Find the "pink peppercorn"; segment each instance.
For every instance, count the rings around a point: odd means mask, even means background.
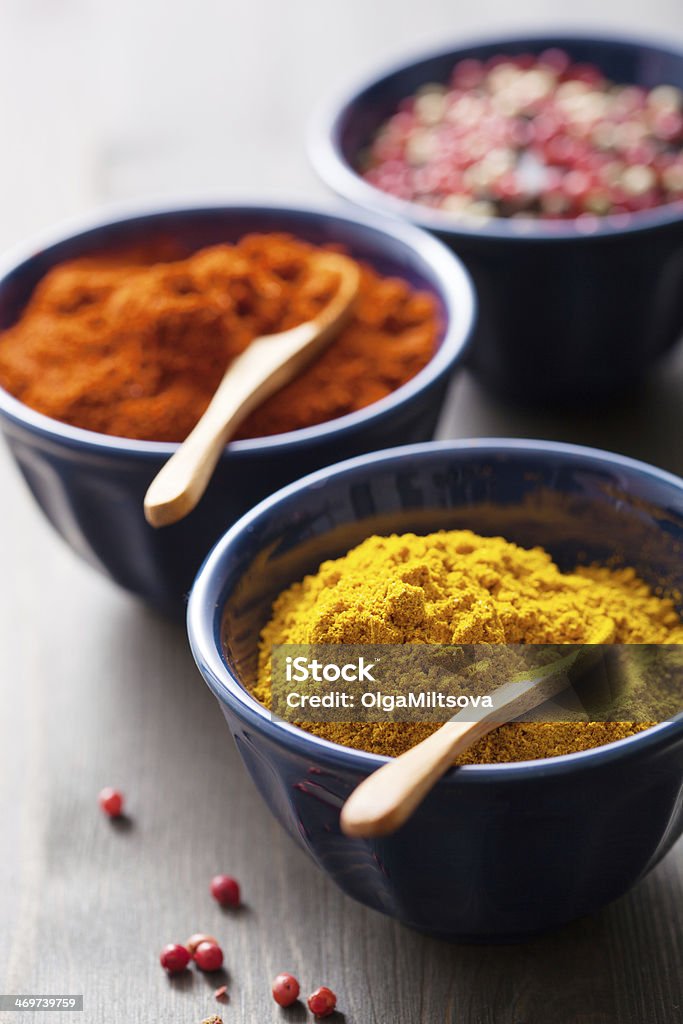
[[[171,975],[180,973],[186,969],[189,963],[191,958],[186,947],[179,944],[168,944],[163,949],[160,955],[160,962],[162,967]]]
[[[673,142],[679,140],[683,132],[683,115],[676,111],[667,111],[656,115],[653,122],[653,130],[655,135],[662,140]]]
[[[218,970],[222,966],[224,957],[221,949],[216,942],[204,942],[199,944],[196,949],[194,955],[195,962],[200,970],[207,972],[212,972]]]
[[[567,53],[561,49],[555,48],[551,48],[542,52],[539,57],[539,64],[547,66],[559,76],[566,72],[571,62]]]
[[[587,63],[585,64],[575,64],[571,66],[564,75],[565,79],[573,81],[578,81],[593,86],[600,84],[603,80],[603,76],[599,69],[593,65]]]
[[[453,85],[463,89],[472,89],[477,87],[484,79],[485,69],[481,61],[474,59],[464,59],[457,64],[453,73]]]
[[[536,60],[535,54],[525,53],[516,56],[512,58],[512,63],[517,67],[523,70],[528,70],[535,66]]]
[[[110,787],[106,787],[100,791],[98,798],[101,809],[111,818],[116,818],[121,816],[123,811],[124,799],[123,794],[118,790]]]
[[[210,884],[210,891],[215,900],[222,906],[237,907],[240,902],[240,890],[238,882],[232,877],[227,875],[218,875],[213,877]]]
[[[213,936],[203,933],[195,933],[186,941],[185,946],[191,957],[194,957],[197,948],[201,943],[206,942],[212,943],[218,945],[218,941]]]
[[[282,1007],[287,1007],[291,1005],[298,999],[300,988],[298,980],[291,974],[285,972],[277,975],[272,984],[272,995],[276,1003]]]
[[[562,186],[565,194],[570,201],[581,204],[590,191],[592,183],[590,176],[584,172],[579,170],[573,170],[568,172],[564,178]]]
[[[327,987],[321,986],[312,993],[308,998],[307,1003],[310,1011],[317,1017],[325,1017],[331,1014],[335,1010],[336,1004],[336,995]]]

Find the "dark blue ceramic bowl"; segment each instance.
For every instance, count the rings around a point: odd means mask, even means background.
[[[339,807],[357,783],[386,759],[340,747],[272,718],[243,688],[253,677],[259,631],[279,590],[372,533],[470,527],[484,534],[501,534],[525,546],[543,544],[566,569],[583,560],[603,560],[616,555],[650,581],[683,592],[683,481],[644,464],[604,452],[553,443],[487,440],[424,444],[354,459],[314,474],[281,490],[242,518],[215,547],[200,572],[189,601],[189,637],[199,669],[218,700],[249,772],[276,818],[304,850],[351,896],[420,930],[457,940],[509,940],[556,926],[593,911],[624,893],[659,861],[683,831],[683,720],[660,724],[646,733],[594,750],[547,760],[506,765],[470,766],[450,770],[403,829],[393,836],[369,841],[346,838],[339,831]]]
[[[429,81],[445,81],[460,58],[487,58],[498,53],[539,53],[549,47],[563,47],[577,60],[596,63],[612,80],[651,87],[666,82],[683,88],[683,52],[633,40],[554,35],[506,38],[452,48],[396,67],[322,110],[311,133],[311,157],[322,178],[339,194],[369,209],[389,213],[428,228],[454,248],[472,274],[482,304],[471,365],[486,384],[501,395],[526,404],[577,403],[613,395],[637,384],[644,371],[679,338],[683,329],[683,204],[679,203],[623,218],[607,217],[589,223],[495,219],[480,226],[464,226],[445,214],[391,196],[366,183],[356,172],[357,157],[398,102]]]
[[[469,277],[458,260],[441,244],[416,228],[363,215],[359,220],[336,212],[259,206],[218,206],[147,213],[82,226],[10,259],[0,275],[0,330],[13,323],[37,282],[50,268],[64,260],[125,245],[170,241],[189,252],[207,245],[236,240],[248,232],[286,231],[317,244],[335,241],[385,274],[395,274],[437,295],[444,325],[440,345],[432,360],[418,375],[388,397],[360,411],[316,427],[262,439],[238,441],[227,446],[209,488],[196,510],[180,523],[157,531],[148,526],[142,512],[144,494],[151,480],[178,445],[118,438],[74,428],[35,412],[0,389],[0,427],[33,494],[53,526],[78,554],[122,585],[165,611],[181,614],[185,595],[208,549],[236,519],[264,497],[299,476],[343,458],[379,448],[431,438],[452,370],[462,360],[475,318],[475,300]]]

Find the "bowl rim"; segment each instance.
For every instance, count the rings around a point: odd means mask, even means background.
[[[489,239],[514,243],[564,242],[589,243],[592,239],[617,237],[668,226],[683,221],[683,199],[644,211],[564,220],[493,217],[480,223],[472,224],[415,202],[395,197],[366,182],[343,156],[340,143],[341,125],[351,109],[365,92],[387,79],[430,59],[453,55],[454,62],[462,52],[481,47],[500,46],[502,50],[520,46],[569,47],[573,44],[596,43],[625,49],[630,48],[649,49],[683,61],[683,49],[668,40],[609,32],[591,33],[568,30],[558,31],[504,34],[500,36],[484,35],[455,41],[450,45],[427,48],[398,58],[322,100],[311,117],[307,134],[307,148],[310,161],[321,179],[339,196],[370,211],[388,214],[440,235],[456,239]]]
[[[455,455],[462,451],[478,451],[485,456],[507,453],[556,455],[595,466],[604,465],[638,476],[644,476],[674,488],[683,495],[683,479],[641,461],[600,449],[552,441],[493,437],[425,442],[361,455],[318,470],[284,487],[259,503],[242,517],[222,536],[209,553],[199,571],[190,594],[187,615],[187,629],[191,651],[201,675],[220,703],[227,706],[239,719],[279,744],[292,748],[302,756],[327,765],[369,774],[391,758],[334,743],[272,716],[242,685],[229,669],[220,652],[220,628],[224,604],[220,600],[223,575],[222,566],[230,557],[242,534],[250,532],[256,520],[273,513],[281,503],[294,504],[301,492],[359,468],[430,456],[440,453]],[[556,757],[509,763],[465,765],[450,769],[440,783],[459,783],[514,782],[533,777],[560,775],[637,755],[639,751],[683,735],[683,717],[683,712],[673,719],[656,725],[640,733],[594,748]]]
[[[339,200],[328,203],[308,204],[199,199],[148,203],[143,202],[110,204],[87,216],[70,219],[12,248],[0,259],[0,288],[9,275],[20,272],[24,264],[47,249],[91,232],[140,220],[214,212],[292,215],[310,220],[343,221],[351,227],[383,236],[388,246],[397,243],[417,256],[432,273],[434,287],[443,306],[445,323],[441,343],[429,362],[413,377],[387,396],[358,410],[320,424],[284,433],[229,442],[222,456],[241,457],[275,453],[329,440],[381,420],[452,371],[464,355],[471,341],[477,313],[477,297],[470,275],[459,258],[442,242],[417,226],[378,214],[369,214]],[[45,438],[73,448],[86,448],[95,452],[154,458],[169,458],[180,443],[142,440],[109,435],[70,425],[36,411],[0,387],[0,416]]]

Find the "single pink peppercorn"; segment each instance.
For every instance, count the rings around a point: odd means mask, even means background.
[[[297,1000],[300,990],[299,982],[293,975],[284,972],[277,975],[272,984],[272,995],[276,1003],[282,1007],[287,1007],[293,1004]]]
[[[100,791],[98,798],[100,806],[105,813],[110,817],[114,818],[122,816],[124,800],[123,795],[119,790],[110,787],[106,787]]]
[[[537,63],[537,59],[535,55],[530,53],[523,53],[511,58],[513,64],[517,67],[523,70],[527,70],[533,67]]]
[[[168,944],[162,950],[160,956],[160,961],[161,965],[168,973],[172,975],[180,973],[185,970],[190,962],[191,957],[186,947],[179,944]]]
[[[240,890],[238,882],[232,877],[227,875],[215,875],[211,881],[210,886],[210,891],[215,900],[222,906],[237,907],[240,902]]]
[[[577,64],[571,65],[566,74],[567,79],[580,82],[592,86],[598,86],[603,80],[603,75],[597,67],[589,63],[581,64]]]
[[[539,65],[544,65],[550,68],[559,76],[565,73],[571,63],[569,55],[565,51],[555,48],[551,48],[542,52],[539,57]]]
[[[186,941],[185,946],[191,957],[194,957],[197,948],[201,943],[206,942],[212,943],[218,945],[218,941],[213,936],[203,933],[195,933]]]
[[[327,987],[321,986],[312,993],[308,998],[307,1002],[309,1010],[317,1017],[325,1017],[331,1014],[335,1010],[336,1004],[336,995]]]
[[[222,966],[224,957],[221,948],[216,942],[204,942],[199,944],[196,949],[194,955],[195,962],[200,970],[207,972],[212,972],[218,970]]]
[[[484,65],[481,61],[474,59],[463,59],[455,66],[452,77],[453,84],[459,88],[466,89],[473,89],[479,86],[484,79],[485,71]]]
[[[591,189],[592,183],[590,176],[584,172],[579,170],[571,170],[565,176],[562,184],[562,188],[566,196],[571,202],[575,202],[580,205],[588,195]]]

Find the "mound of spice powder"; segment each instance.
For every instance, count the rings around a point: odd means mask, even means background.
[[[315,266],[311,257],[317,250],[308,243],[283,234],[247,235],[236,244],[212,246],[180,260],[149,263],[139,254],[91,257],[58,265],[39,283],[18,322],[0,335],[0,385],[31,408],[70,425],[121,437],[163,441],[182,441],[202,415],[229,364],[255,337],[284,330],[314,317],[335,293],[337,275]],[[276,434],[318,424],[362,408],[388,395],[420,371],[434,354],[441,333],[436,300],[399,279],[382,277],[363,264],[361,287],[352,318],[323,354],[294,380],[246,418],[236,436],[244,438]]]
[[[581,644],[595,642],[596,633],[616,644],[683,644],[683,625],[671,599],[656,596],[631,568],[578,567],[573,573],[562,573],[544,548],[524,549],[500,537],[483,537],[464,529],[421,536],[410,534],[368,538],[341,558],[323,563],[317,572],[292,585],[275,600],[271,619],[262,632],[254,696],[268,707],[271,696],[271,649],[277,644]],[[509,762],[562,755],[612,742],[649,727],[641,722],[515,722],[496,728],[458,758],[458,763]],[[429,736],[439,725],[415,722],[365,722],[355,723],[338,722],[298,723],[304,728],[336,743],[394,757]]]

